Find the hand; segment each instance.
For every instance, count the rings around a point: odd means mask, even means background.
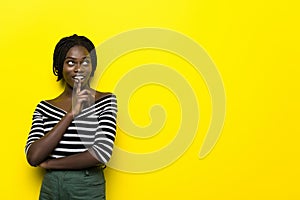
[[[46,169],[49,169],[49,160],[47,160],[39,164],[39,167]]]
[[[74,85],[72,100],[72,112],[73,116],[75,116],[79,114],[82,110],[84,106],[89,106],[93,104],[94,102],[95,97],[89,89],[83,89],[82,91],[81,85],[81,81],[77,79],[76,78]]]

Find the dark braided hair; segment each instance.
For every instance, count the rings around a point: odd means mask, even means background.
[[[54,75],[58,77],[57,81],[61,80],[63,77],[62,72],[65,59],[67,53],[72,47],[77,46],[82,46],[86,48],[90,54],[91,58],[92,67],[92,71],[91,76],[93,76],[97,65],[97,57],[94,44],[87,38],[84,36],[79,36],[75,34],[74,35],[67,37],[62,38],[57,44],[54,51],[53,58],[53,71]]]

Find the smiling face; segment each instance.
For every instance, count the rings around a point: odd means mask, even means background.
[[[90,55],[88,51],[85,47],[81,46],[75,46],[71,48],[70,48],[66,55],[63,66],[63,72],[62,70],[63,78],[67,84],[71,87],[75,86],[74,85],[75,79],[79,79],[81,83],[82,87],[86,87],[88,85],[90,77],[91,77],[92,69],[91,59]]]

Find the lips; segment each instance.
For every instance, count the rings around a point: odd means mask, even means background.
[[[76,75],[71,77],[74,79],[81,80],[82,80],[86,77],[82,75]]]

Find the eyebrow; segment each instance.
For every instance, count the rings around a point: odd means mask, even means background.
[[[67,57],[64,59],[71,59],[76,60],[78,58],[71,57]],[[89,56],[85,56],[87,57],[83,57],[81,58],[82,60],[87,58],[91,59],[91,57]]]

